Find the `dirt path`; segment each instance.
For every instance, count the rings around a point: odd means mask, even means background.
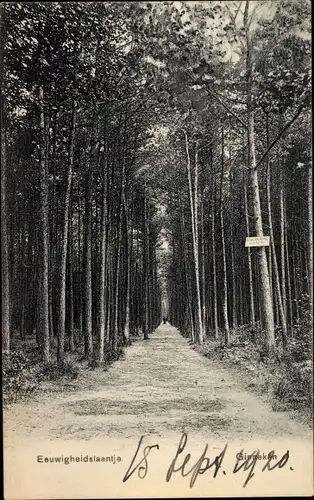
[[[273,411],[267,403],[260,400],[256,394],[246,391],[244,382],[238,380],[232,370],[222,367],[216,362],[210,361],[193,350],[175,328],[166,325],[158,328],[149,340],[136,342],[126,350],[125,360],[114,363],[107,372],[93,371],[75,383],[84,388],[71,393],[44,394],[27,403],[16,404],[7,409],[4,416],[4,432],[7,449],[15,450],[32,445],[37,442],[47,442],[59,449],[69,444],[94,442],[121,443],[120,450],[129,442],[136,443],[141,435],[148,435],[155,439],[162,439],[167,436],[168,443],[177,442],[182,432],[186,432],[191,440],[214,443],[227,442],[245,443],[251,440],[260,440],[271,445],[278,439],[294,440],[303,446],[310,445],[313,432],[303,424],[293,421],[286,413]]]
[[[126,359],[115,363],[107,372],[97,372],[94,390],[79,391],[72,394],[55,394],[42,396],[38,399],[29,403],[12,405],[5,417],[5,428],[7,435],[15,435],[20,440],[24,436],[34,440],[38,436],[50,439],[88,439],[99,436],[110,435],[110,437],[138,437],[140,428],[142,434],[153,434],[159,436],[177,432],[201,433],[210,438],[223,437],[230,440],[240,436],[245,440],[251,437],[272,438],[279,436],[304,436],[305,439],[310,437],[311,431],[288,417],[286,413],[272,411],[268,404],[243,388],[243,382],[239,381],[234,373],[203,357],[193,350],[175,328],[162,326],[146,341],[139,341],[126,350]]]

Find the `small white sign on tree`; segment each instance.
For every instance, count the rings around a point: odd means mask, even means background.
[[[259,237],[247,237],[245,241],[245,247],[258,247],[269,246],[270,242],[270,237],[268,236],[261,236]]]

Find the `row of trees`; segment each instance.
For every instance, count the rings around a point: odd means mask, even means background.
[[[72,351],[83,344],[85,357],[103,361],[106,349],[116,353],[121,342],[130,343],[130,333],[142,331],[145,337],[160,323],[160,297],[157,271],[156,246],[159,229],[154,218],[155,209],[148,195],[139,170],[142,165],[136,161],[140,147],[147,139],[149,122],[157,112],[152,110],[136,59],[141,55],[119,18],[120,8],[127,15],[128,7],[104,4],[76,5],[44,4],[23,4],[3,5],[2,60],[4,69],[2,103],[3,126],[1,130],[3,175],[2,191],[3,209],[4,350],[10,351],[10,333],[23,340],[35,334],[43,360],[49,361],[56,343],[58,361],[62,363],[66,350]],[[128,56],[126,48],[134,47]]]
[[[249,204],[250,190],[245,155],[239,158],[227,132],[223,126],[218,128],[217,144],[208,151],[200,151],[198,156],[200,176],[199,181],[200,187],[197,199],[198,222],[193,226],[191,222],[191,206],[195,205],[195,190],[191,200],[183,180],[180,192],[170,200],[171,212],[169,230],[172,236],[171,245],[173,253],[172,264],[169,275],[169,288],[171,292],[171,317],[181,330],[194,332],[195,339],[199,333],[198,325],[201,318],[203,336],[210,335],[218,339],[219,331],[223,333],[226,344],[230,343],[230,330],[240,325],[249,325],[254,333],[261,322],[264,329],[260,276],[257,249],[245,247],[245,238],[254,234],[253,217]],[[307,153],[310,139],[305,147],[303,141],[295,145],[281,164],[278,160],[280,153],[274,152],[272,164],[260,167],[261,188],[260,192],[265,235],[271,235],[271,244],[266,251],[270,280],[270,286],[274,315],[274,324],[280,334],[279,341],[286,345],[289,328],[301,320],[303,311],[310,307],[309,251],[308,202],[311,187]],[[309,117],[305,116],[301,124],[301,129],[306,137]],[[193,230],[196,234],[197,253],[194,252]],[[185,165],[181,163],[182,175],[186,174],[186,185],[189,176],[184,171]],[[196,265],[198,269],[199,283],[197,284],[195,272]],[[182,143],[181,162],[185,160]],[[236,156],[238,167],[234,168]],[[196,153],[194,144],[194,162]]]
[[[309,3],[283,0],[276,2],[137,2],[3,4],[2,8],[1,57],[2,74],[1,101],[3,280],[4,349],[10,351],[10,337],[23,340],[35,334],[43,360],[50,360],[56,343],[58,360],[62,363],[65,351],[84,345],[84,355],[102,361],[107,350],[118,351],[120,342],[129,343],[130,333],[148,335],[160,321],[162,304],[169,303],[170,320],[200,343],[209,334],[217,338],[221,330],[228,345],[232,326],[262,323],[268,353],[275,348],[275,326],[280,326],[282,343],[287,344],[289,327],[299,320],[305,306],[312,307],[312,253],[311,170],[309,124],[310,47],[309,36]],[[245,249],[245,236],[270,235],[270,248]],[[169,239],[169,253],[162,249],[164,239]]]
[[[300,321],[304,311],[311,311],[313,302],[312,231],[312,166],[310,154],[309,115],[310,48],[308,26],[308,3],[300,6],[293,2],[281,2],[275,5],[271,13],[263,11],[266,3],[230,2],[213,8],[212,15],[225,20],[216,28],[211,47],[204,59],[195,63],[196,53],[184,47],[173,63],[176,68],[170,87],[172,112],[164,121],[169,133],[162,141],[165,160],[161,171],[168,172],[168,195],[165,203],[168,208],[168,228],[172,254],[168,281],[171,319],[180,329],[190,332],[193,339],[202,342],[207,334],[217,338],[222,331],[226,345],[230,344],[230,329],[242,325],[250,325],[253,332],[260,325],[265,333],[266,350],[269,354],[275,350],[275,332],[280,332],[279,341],[286,347],[290,328]],[[245,248],[245,237],[270,235],[270,247]],[[227,43],[226,38],[231,45],[231,57],[227,61],[222,59]]]

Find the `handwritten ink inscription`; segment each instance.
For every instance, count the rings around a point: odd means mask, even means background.
[[[208,448],[208,444],[206,444],[202,453],[199,458],[195,461],[190,454],[185,451],[188,439],[187,433],[183,433],[180,439],[175,455],[167,469],[165,477],[166,482],[170,482],[173,474],[180,474],[184,478],[189,478],[189,488],[193,487],[198,476],[203,474],[212,469],[212,478],[216,478],[219,472],[224,475],[228,474],[222,467],[228,448],[228,444],[226,444],[220,453],[213,458],[207,457]],[[128,481],[135,472],[140,479],[145,479],[148,473],[149,456],[153,449],[160,450],[159,444],[150,445],[143,446],[144,435],[139,440],[137,448],[126,473],[123,478],[123,482]],[[236,462],[232,470],[232,474],[246,473],[243,488],[245,488],[257,471],[256,466],[261,457],[259,449],[254,451],[250,454],[245,454],[242,449],[236,456]],[[268,472],[285,467],[289,460],[289,450],[286,451],[278,461],[274,449],[266,455],[266,462],[260,470],[262,472]],[[293,470],[291,466],[289,470]]]
[[[146,477],[148,470],[148,457],[152,449],[157,448],[155,449],[159,450],[159,446],[158,444],[150,446],[143,447],[143,456],[141,460],[134,466],[134,462],[135,463],[143,442],[144,436],[142,436],[138,444],[137,448],[130,465],[122,481],[125,482],[132,476],[136,470],[139,478],[143,479]]]

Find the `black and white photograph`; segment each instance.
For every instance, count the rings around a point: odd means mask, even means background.
[[[155,1],[33,2],[1,2],[1,264],[2,286],[2,370],[5,500],[144,498],[206,498],[304,496],[313,494],[313,251],[311,92],[311,0],[211,0],[199,1]]]

